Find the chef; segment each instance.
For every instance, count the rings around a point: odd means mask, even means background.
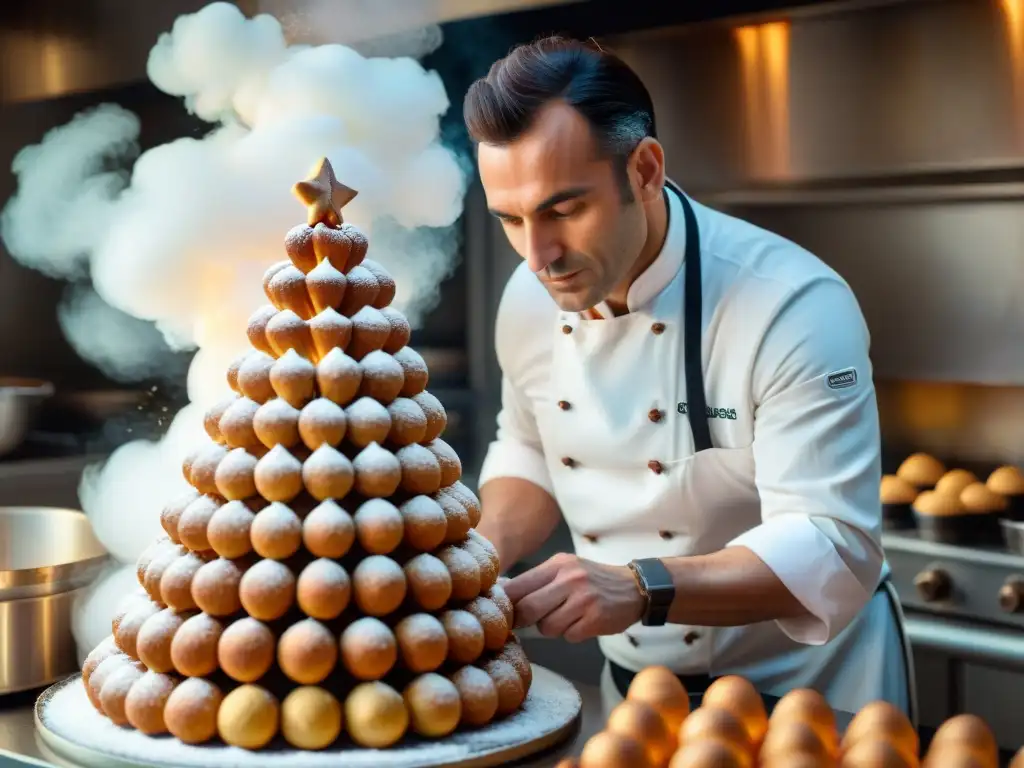
[[[636,671],[651,664],[667,665],[696,693],[724,674],[741,674],[768,696],[801,687],[817,688],[835,708],[852,713],[871,700],[886,699],[913,716],[911,666],[881,544],[879,423],[865,321],[849,285],[815,256],[780,236],[699,204],[666,178],[664,149],[657,139],[652,101],[640,78],[623,62],[594,44],[550,38],[516,48],[470,88],[463,106],[488,206],[523,260],[509,280],[498,310],[495,345],[503,376],[501,411],[479,480],[483,514],[479,530],[495,544],[504,569],[541,548],[563,516],[571,531],[575,554],[561,553],[505,583],[521,624],[572,642],[596,637],[607,662],[601,679],[606,708],[620,700]]]

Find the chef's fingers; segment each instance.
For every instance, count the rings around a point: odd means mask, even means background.
[[[560,607],[569,596],[567,585],[560,581],[554,581],[522,598],[515,606],[515,621],[516,627],[530,626],[536,624]]]
[[[540,633],[547,637],[564,637],[571,626],[575,626],[585,614],[583,603],[573,595],[569,595],[565,602],[538,622],[537,628]]]
[[[545,586],[553,581],[564,564],[563,560],[559,555],[555,556],[511,579],[503,585],[506,594],[513,603],[518,603],[521,599]]]

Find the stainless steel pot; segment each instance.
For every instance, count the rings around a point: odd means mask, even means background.
[[[0,377],[0,457],[9,454],[21,444],[32,425],[41,403],[54,394],[53,383],[35,379],[7,377]]]
[[[108,553],[96,537],[86,516],[77,510],[41,507],[0,507],[0,695],[47,685],[76,670],[78,662],[72,627],[73,606],[78,593],[97,577],[108,561]]]

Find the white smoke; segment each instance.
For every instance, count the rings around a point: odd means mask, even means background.
[[[141,338],[155,351],[197,348],[188,376],[189,405],[179,413],[161,442],[138,441],[121,446],[104,465],[84,474],[79,497],[101,541],[126,567],[114,577],[123,580],[139,554],[160,532],[159,513],[168,500],[186,489],[180,466],[186,452],[204,438],[201,414],[228,391],[225,373],[230,362],[249,347],[245,332],[248,316],[267,300],[262,291],[262,272],[284,257],[284,232],[304,219],[305,211],[292,195],[291,184],[307,176],[318,157],[328,156],[339,179],[360,192],[344,215],[369,235],[371,256],[389,268],[400,288],[395,302],[415,326],[436,301],[439,284],[453,270],[458,245],[450,228],[461,212],[466,183],[464,164],[439,142],[439,121],[450,105],[442,81],[411,58],[367,58],[343,45],[288,46],[279,23],[269,15],[247,20],[234,5],[219,2],[177,20],[151,51],[147,73],[159,89],[182,98],[188,110],[212,124],[210,133],[201,139],[183,138],[145,152],[136,160],[129,179],[108,170],[110,156],[130,154],[139,133],[138,119],[118,107],[106,105],[79,116],[18,155],[14,165],[20,187],[2,215],[2,234],[11,253],[24,263],[52,275],[73,278],[87,274],[104,308],[91,297],[70,303],[63,318],[76,317],[77,331],[68,333],[81,355],[109,370],[140,372]],[[80,651],[90,649],[108,632],[112,590],[103,582],[96,584],[76,623]],[[154,325],[161,337],[111,330],[109,308]]]

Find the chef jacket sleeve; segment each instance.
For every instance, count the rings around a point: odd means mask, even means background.
[[[810,616],[778,621],[780,628],[795,641],[813,645],[827,643],[851,623],[875,592],[884,562],[881,540],[881,509],[878,492],[881,475],[879,419],[869,354],[869,332],[851,288],[835,278],[817,280],[796,291],[785,301],[764,335],[753,365],[752,383],[755,412],[753,451],[756,484],[760,495],[762,523],[729,543],[749,548],[768,565],[809,612]]]
[[[499,366],[502,371],[501,408],[497,417],[497,432],[487,451],[478,480],[479,488],[495,477],[512,477],[527,480],[554,496],[553,483],[546,463],[531,401],[526,391],[529,374],[538,369],[538,359],[544,355],[544,344],[550,335],[550,319],[536,314],[537,302],[531,300],[530,288],[536,289],[529,281],[537,282],[532,275],[519,270],[511,279],[499,305],[495,328],[495,345]]]

